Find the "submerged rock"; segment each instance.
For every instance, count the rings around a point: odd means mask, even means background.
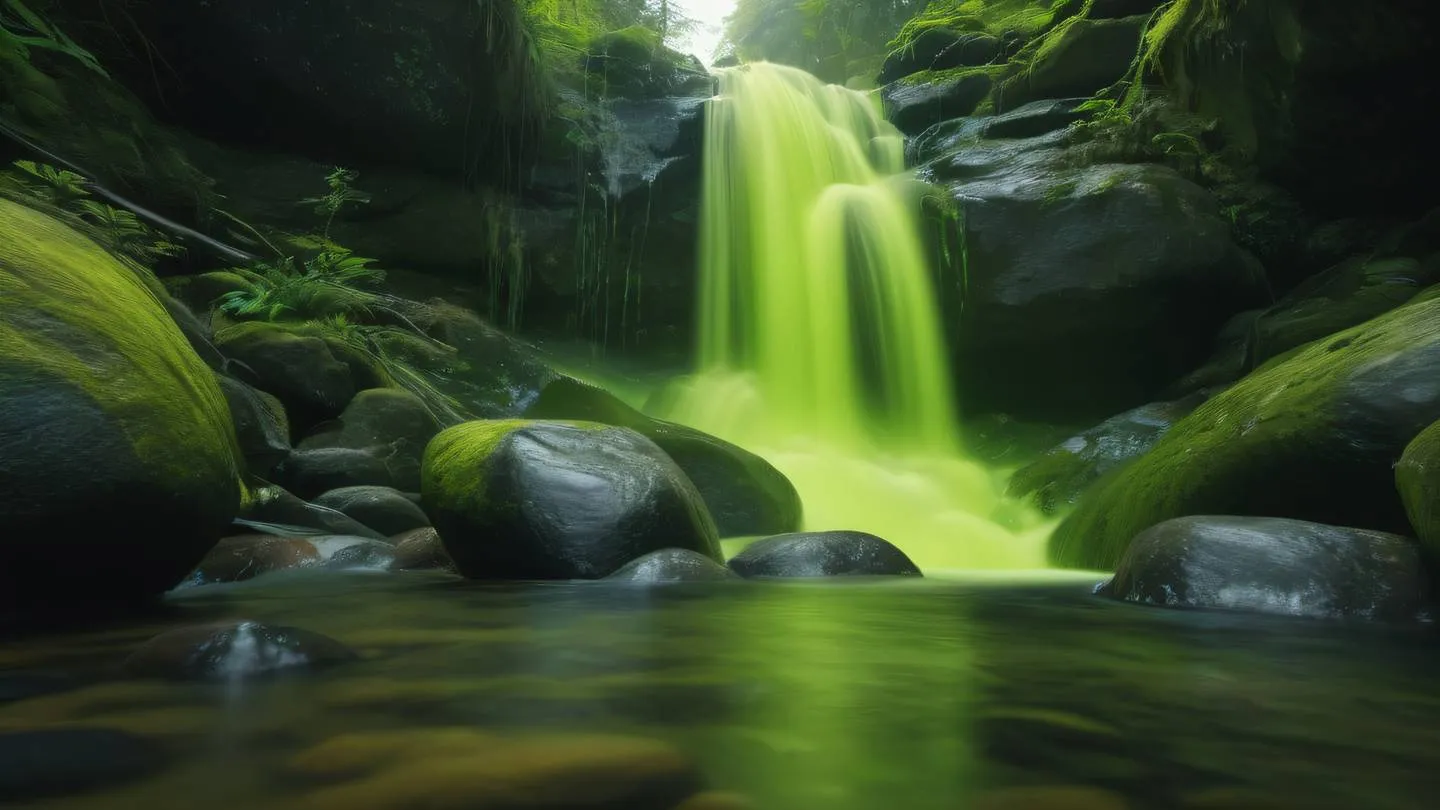
[[[667,743],[639,738],[593,735],[493,735],[466,728],[433,728],[420,730],[360,732],[336,736],[298,755],[291,762],[291,770],[311,783],[322,783],[297,801],[293,810],[379,810],[415,806],[477,810],[557,810],[574,807],[589,810],[673,810],[702,789],[703,781],[693,762]]]
[[[1069,438],[1012,475],[1007,488],[1007,495],[1015,498],[1026,497],[1047,514],[1074,503],[1082,492],[1102,476],[1147,452],[1174,423],[1190,413],[1208,397],[1205,393],[1198,393],[1175,401],[1151,403],[1115,416],[1090,429]]]
[[[231,680],[252,678],[295,669],[310,669],[352,661],[358,657],[349,648],[327,636],[298,628],[242,621],[183,627],[165,632],[149,640],[126,659],[123,668],[130,676],[190,680]]]
[[[431,442],[425,456],[422,495],[425,508],[462,575],[483,579],[591,579],[604,577],[639,555],[666,547],[687,548],[717,560],[721,559],[713,522],[692,483],[657,445],[632,430],[582,422],[568,423],[510,420],[469,422],[444,431]]]
[[[431,525],[430,521],[421,508],[403,493],[392,488],[375,486],[357,486],[331,490],[317,497],[314,504],[336,510],[388,537]]]
[[[0,378],[0,610],[58,601],[142,599],[166,591],[200,560],[233,519],[240,501],[240,458],[227,405],[211,369],[204,364],[137,274],[67,225],[7,200],[0,199]]]
[[[654,442],[684,471],[704,499],[721,537],[773,534],[798,530],[802,521],[802,504],[797,491],[786,477],[764,459],[726,441],[682,425],[648,417],[602,389],[567,377],[559,377],[542,389],[538,398],[526,411],[527,418],[583,420],[632,429]]]
[[[435,529],[426,527],[399,534],[392,538],[394,558],[391,566],[392,570],[441,570],[457,572],[457,569]]]
[[[729,567],[743,577],[912,576],[921,576],[921,570],[898,548],[878,536],[856,531],[826,531],[786,534],[766,538],[752,543],[729,561]]]
[[[628,563],[604,579],[611,581],[642,584],[735,580],[739,578],[731,569],[707,556],[687,549],[662,549],[642,556]]]
[[[1429,601],[1430,585],[1416,541],[1398,535],[1277,518],[1213,516],[1191,516],[1162,522],[1133,539],[1114,576],[1097,591],[1117,599],[1155,606],[1236,610],[1316,618],[1358,618],[1384,620],[1414,620]]]
[[[38,730],[0,732],[0,799],[6,802],[33,801],[80,793],[133,781],[148,776],[161,769],[169,761],[164,750],[153,740],[123,731],[106,728],[59,728]]]
[[[1051,537],[1049,555],[1056,565],[1100,570],[1114,568],[1135,535],[1164,520],[1197,514],[1281,516],[1343,526],[1363,526],[1401,534],[1410,530],[1391,468],[1413,438],[1440,417],[1440,298],[1415,301],[1390,313],[1276,359],[1213,398],[1174,425],[1150,451],[1090,491]]]

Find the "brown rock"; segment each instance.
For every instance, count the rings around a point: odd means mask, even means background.
[[[456,572],[455,564],[446,551],[436,530],[430,527],[424,527],[395,535],[391,539],[395,544],[393,570],[441,570]]]
[[[321,556],[313,543],[304,538],[282,537],[264,534],[250,534],[224,538],[207,554],[188,579],[187,584],[205,584],[243,581],[266,573],[308,566],[319,562]]]

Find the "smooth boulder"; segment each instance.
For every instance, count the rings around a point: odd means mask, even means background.
[[[899,548],[878,536],[858,531],[823,531],[785,534],[754,541],[728,562],[729,567],[743,577],[807,578],[845,576],[922,576],[921,571]]]
[[[462,575],[474,579],[594,579],[604,577],[640,555],[666,547],[686,548],[721,560],[714,524],[692,482],[658,446],[635,431],[591,423],[500,420],[470,422],[445,430],[431,442],[425,453],[422,487],[422,502]]]
[[[525,413],[527,418],[583,420],[632,429],[654,442],[681,468],[698,489],[722,537],[776,534],[800,529],[803,507],[797,491],[785,475],[760,457],[724,440],[682,425],[649,417],[602,389],[564,376],[547,383]]]
[[[1133,539],[1114,576],[1097,591],[1120,600],[1165,607],[1222,609],[1315,618],[1354,618],[1397,621],[1414,620],[1427,605],[1431,587],[1416,541],[1399,535],[1278,518],[1219,516],[1192,516],[1161,522]]]
[[[431,525],[430,521],[421,508],[404,494],[392,488],[375,486],[356,486],[336,489],[326,492],[315,499],[314,504],[338,511],[388,537]]]
[[[138,600],[163,593],[193,567],[228,527],[240,503],[240,458],[228,407],[214,376],[138,274],[79,233],[51,217],[0,198],[0,610],[54,602]]]
[[[997,104],[1007,109],[1038,99],[1091,95],[1105,89],[1126,75],[1136,57],[1149,17],[1143,14],[1117,19],[1073,18],[1048,35],[1043,45],[1039,47],[1026,69],[1007,81],[996,95]]]
[[[1174,425],[1147,453],[1096,485],[1051,535],[1049,559],[1058,566],[1102,570],[1114,568],[1134,536],[1163,520],[1199,513],[1285,517],[1343,526],[1360,526],[1399,534],[1410,530],[1392,468],[1413,438],[1440,417],[1440,297],[1417,300],[1385,315],[1277,358],[1211,399]]]
[[[256,387],[273,395],[282,402],[294,429],[301,429],[338,415],[357,392],[352,368],[333,353],[331,346],[322,338],[294,333],[280,326],[264,322],[246,322],[219,328],[215,334],[215,344],[225,356],[240,361],[254,376],[250,382]]]
[[[731,569],[707,556],[687,549],[662,549],[634,559],[604,579],[608,581],[636,584],[654,584],[684,582],[704,582],[734,580],[740,578]]]
[[[403,533],[392,537],[394,557],[390,569],[397,571],[424,570],[439,570],[455,572],[456,568],[437,532],[431,526]]]
[[[237,523],[246,527],[280,531],[295,529],[287,533],[302,535],[334,534],[362,536],[374,539],[384,539],[385,535],[332,508],[304,501],[281,487],[270,484],[250,487]]]
[[[1396,484],[1412,528],[1432,560],[1440,561],[1440,421],[1436,421],[1414,438],[1406,447],[1395,470]]]
[[[920,73],[890,83],[882,89],[881,94],[887,119],[906,135],[917,135],[932,126],[947,120],[970,115],[989,94],[993,85],[991,75],[982,69],[968,72]]]
[[[1059,422],[1105,417],[1159,398],[1174,381],[1203,362],[1215,334],[1231,315],[1264,301],[1261,268],[1231,239],[1231,229],[1210,193],[1165,166],[1107,164],[1073,167],[1061,133],[1016,140],[984,140],[964,132],[926,147],[924,174],[946,185],[959,210],[965,250],[956,252],[941,291],[953,361],[968,412],[1003,412],[1022,419]]]
[[[414,394],[399,388],[372,388],[357,393],[337,419],[319,425],[296,446],[302,452],[337,449],[365,451],[382,460],[389,474],[388,479],[357,483],[388,485],[403,491],[418,491],[420,460],[426,445],[440,430],[440,425],[428,407]]]

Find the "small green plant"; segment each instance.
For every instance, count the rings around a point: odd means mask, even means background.
[[[32,161],[17,160],[5,179],[24,196],[51,209],[82,228],[90,235],[115,253],[129,257],[148,266],[163,258],[181,255],[185,249],[141,221],[133,212],[92,199],[88,179],[75,172]]]
[[[88,179],[76,173],[49,165],[26,160],[17,160],[12,164],[15,170],[13,176],[22,189],[31,196],[53,206],[68,210],[75,202],[89,197]]]
[[[316,213],[326,217],[322,234],[328,239],[334,218],[348,205],[361,205],[368,204],[372,198],[366,193],[352,187],[359,175],[358,171],[341,167],[336,167],[324,178],[329,190],[324,196],[303,199],[301,203],[313,205]]]
[[[371,265],[374,260],[355,256],[344,248],[335,247],[325,250],[305,261],[302,270],[293,257],[234,270],[251,281],[249,288],[229,292],[220,298],[217,305],[220,310],[237,318],[266,320],[299,319],[368,314],[384,297],[380,294],[358,286],[379,283],[384,277],[383,271]]]
[[[109,77],[91,53],[78,45],[62,31],[31,10],[20,0],[0,0],[0,46],[15,50],[23,57],[28,57],[29,49],[36,48],[66,55],[78,61],[87,68],[103,76]]]

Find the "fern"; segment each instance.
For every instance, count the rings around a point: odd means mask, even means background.
[[[242,268],[236,270],[252,280],[249,288],[230,292],[220,298],[217,306],[220,310],[238,318],[270,320],[318,318],[338,316],[366,315],[387,297],[380,293],[356,288],[361,285],[378,283],[384,279],[383,270],[371,266],[374,260],[355,256],[344,248],[335,247],[321,252],[305,262],[303,270],[297,267],[295,260],[288,257],[273,263],[261,263],[247,270]]]

